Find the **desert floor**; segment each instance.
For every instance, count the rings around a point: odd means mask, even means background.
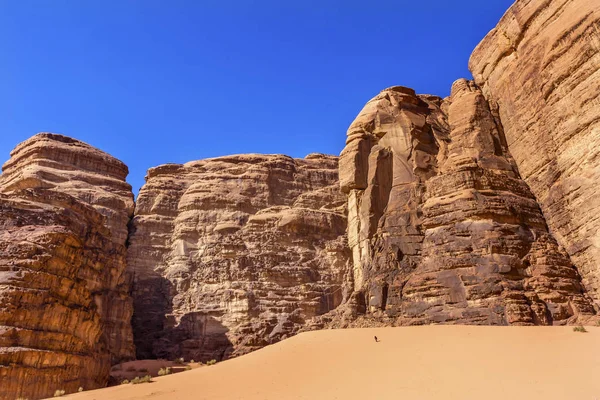
[[[349,399],[373,400],[484,399],[600,400],[600,327],[587,327],[587,333],[574,332],[572,327],[506,327],[425,326],[415,327],[331,330],[305,333],[242,357],[155,379],[152,383],[123,385],[66,396],[78,400],[130,400],[137,399],[160,400],[216,400]],[[374,334],[381,340],[378,344],[374,340]]]

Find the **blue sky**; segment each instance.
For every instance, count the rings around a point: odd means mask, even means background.
[[[492,29],[513,0],[354,1],[350,0],[293,1],[129,0],[0,0],[0,128],[0,163],[9,158],[9,151],[18,143],[40,131],[58,132],[83,140],[124,161],[130,167],[129,181],[137,193],[147,168],[169,162],[181,163],[202,158],[239,153],[281,153],[300,158],[311,152],[339,154],[344,144],[346,129],[365,103],[382,89],[396,84],[412,87],[418,92],[446,96],[454,79],[471,76],[466,66],[471,52],[488,31]]]

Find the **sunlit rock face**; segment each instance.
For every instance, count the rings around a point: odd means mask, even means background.
[[[600,2],[587,0],[518,0],[475,50],[469,62],[474,80],[457,80],[448,98],[417,94],[411,89],[399,86],[388,88],[368,102],[347,131],[345,148],[339,158],[314,153],[301,160],[281,155],[237,155],[150,168],[134,209],[132,189],[125,181],[128,167],[115,158],[83,142],[61,135],[41,133],[15,147],[0,176],[0,399],[49,397],[58,389],[68,392],[105,386],[111,364],[134,358],[183,358],[204,361],[244,354],[304,330],[331,327],[431,324],[543,325],[594,322],[600,298],[600,201],[596,195],[600,174]]]
[[[133,212],[134,202],[131,186],[125,181],[129,171],[126,165],[112,156],[76,139],[61,135],[49,133],[40,133],[21,143],[11,153],[11,157],[3,166],[0,181],[3,192],[29,188],[47,188],[68,194],[93,207],[106,218],[106,224],[110,230],[112,239],[117,244],[125,244],[128,233],[127,224]]]
[[[345,300],[349,287],[350,258],[345,238],[346,221],[344,197],[339,189],[337,157],[312,154],[301,160],[279,155],[256,155],[248,154],[197,161],[181,165],[163,165],[149,170],[138,200],[133,221],[128,256],[128,270],[134,277],[133,295],[135,307],[133,322],[138,357],[181,357],[203,361],[241,354],[277,341],[296,333],[313,317],[328,312]]]
[[[451,96],[446,99],[417,95],[411,89],[400,87],[387,88],[367,104],[348,130],[346,146],[340,157],[340,183],[348,202],[348,239],[353,258],[354,310],[390,324],[460,323],[475,324],[562,324],[588,317],[594,313],[591,301],[585,294],[580,277],[568,257],[549,233],[541,211],[509,152],[502,125],[496,113],[491,110],[479,87],[470,81],[460,80],[453,85]]]
[[[596,302],[600,303],[600,198],[597,194],[600,172],[600,2],[587,0],[519,0],[509,9],[495,29],[490,32],[474,51],[469,64],[474,77],[491,106],[501,118],[510,151],[522,177],[538,200],[550,230],[560,245],[567,251],[583,278],[583,282]]]
[[[15,148],[0,178],[0,399],[11,399],[20,397],[33,399],[52,396],[56,389],[74,393],[80,387],[91,389],[107,385],[111,363],[134,358],[133,338],[130,322],[133,311],[128,279],[125,274],[127,222],[133,206],[133,196],[125,178],[128,168],[118,160],[80,141],[55,134],[38,134]]]

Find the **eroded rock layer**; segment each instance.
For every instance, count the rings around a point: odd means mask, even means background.
[[[122,163],[82,142],[59,135],[40,134],[17,146],[0,177],[0,324],[0,399],[11,399],[19,397],[34,399],[51,396],[56,389],[74,393],[80,387],[87,389],[101,387],[107,383],[111,363],[135,357],[131,327],[132,302],[129,296],[129,282],[125,275],[126,250],[124,236],[121,241],[114,238],[126,230],[128,208],[118,208],[132,203],[132,194],[123,180],[128,170]],[[120,221],[106,216],[125,215]],[[111,188],[112,181],[120,182]]]
[[[85,203],[90,205],[107,218],[107,225],[111,231],[111,237],[116,244],[125,244],[128,234],[127,224],[133,212],[134,204],[131,187],[125,180],[128,173],[127,166],[115,158],[83,142],[66,136],[49,133],[40,133],[21,143],[11,153],[11,158],[3,165],[0,183],[3,192],[19,189],[32,188],[49,188],[68,194]]]
[[[312,154],[301,160],[279,155],[254,155],[250,154],[209,159],[180,165],[163,165],[149,170],[137,202],[128,251],[128,268],[134,279],[133,293],[135,308],[133,323],[138,357],[181,357],[198,360],[222,359],[232,354],[241,354],[287,337],[302,327],[313,317],[331,311],[344,300],[348,290],[349,254],[345,237],[346,222],[344,197],[339,190],[337,157]]]
[[[347,143],[340,160],[340,178],[342,190],[348,194],[348,239],[353,253],[355,294],[353,307],[390,324],[458,323],[479,324],[563,324],[595,314],[591,301],[585,294],[577,271],[549,233],[542,214],[526,183],[521,178],[509,152],[501,123],[476,85],[471,81],[459,80],[453,85],[451,97],[444,100],[431,96],[417,96],[410,88],[394,87],[385,90],[366,105],[349,129]]]
[[[600,303],[600,199],[597,195],[600,174],[600,2],[593,0],[518,0],[507,12],[494,30],[490,32],[475,50],[470,60],[469,66],[477,83],[493,108],[501,118],[510,151],[522,177],[537,198],[551,231],[560,245],[564,247],[581,273],[584,283],[596,301]]]

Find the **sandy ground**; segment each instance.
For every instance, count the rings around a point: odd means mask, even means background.
[[[171,373],[175,373],[184,372],[188,366],[192,369],[200,367],[199,363],[190,363],[186,362],[181,364],[165,360],[138,360],[127,362],[113,366],[110,373],[111,377],[111,385],[119,383],[125,379],[130,380],[136,377],[142,377],[146,375],[150,375],[157,378],[159,370],[168,367],[171,369]]]
[[[209,366],[155,379],[152,383],[118,386],[66,396],[78,400],[131,400],[136,399],[159,400],[226,400],[341,399],[382,400],[475,399],[480,400],[505,399],[514,400],[525,399],[600,400],[600,327],[587,327],[588,333],[573,332],[572,327],[497,327],[425,326],[417,327],[332,330],[305,333],[245,356]],[[379,344],[373,340],[374,334],[381,338]]]

